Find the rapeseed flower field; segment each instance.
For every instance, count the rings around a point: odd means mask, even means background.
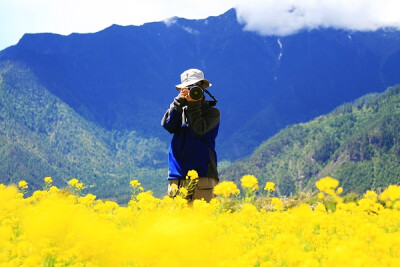
[[[400,186],[392,185],[382,192],[367,191],[362,198],[350,201],[340,196],[343,190],[336,179],[327,176],[316,183],[318,191],[305,198],[279,198],[274,195],[275,183],[269,182],[259,187],[257,178],[247,174],[241,180],[240,189],[234,182],[220,182],[215,189],[217,197],[209,203],[198,200],[188,204],[185,198],[188,190],[177,191],[174,197],[154,198],[151,191],[144,191],[139,181],[131,180],[132,198],[128,205],[122,206],[112,201],[102,200],[91,194],[82,195],[84,185],[76,179],[70,180],[68,188],[60,189],[52,185],[51,177],[45,177],[43,190],[35,191],[31,197],[23,197],[29,184],[20,180],[19,187],[0,185],[0,266],[398,266],[400,259]]]

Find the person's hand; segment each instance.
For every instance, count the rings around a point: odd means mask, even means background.
[[[178,95],[178,98],[185,99],[186,99],[187,95],[188,97],[189,91],[187,88],[181,88],[181,89]]]
[[[183,98],[187,100],[188,101],[189,101],[193,102],[198,101],[202,99],[195,100],[191,98],[189,93],[190,91],[190,90],[186,88],[182,88],[179,94],[179,98]]]

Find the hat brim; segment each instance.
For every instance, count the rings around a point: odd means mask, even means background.
[[[200,80],[194,80],[187,82],[179,84],[174,87],[178,90],[179,90],[188,86],[196,83],[200,81],[202,81],[206,84],[206,88],[211,87],[212,85],[208,80],[204,79]]]

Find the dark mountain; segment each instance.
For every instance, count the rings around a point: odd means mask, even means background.
[[[233,160],[247,156],[262,142],[287,125],[305,121],[328,112],[337,106],[373,91],[381,92],[389,86],[400,82],[400,31],[357,32],[329,29],[305,31],[287,37],[263,36],[243,30],[243,25],[238,23],[235,10],[233,9],[222,15],[201,20],[192,20],[173,18],[165,22],[148,23],[141,26],[112,26],[97,33],[64,36],[53,34],[26,34],[17,45],[0,52],[0,62],[20,62],[32,71],[37,80],[51,92],[89,121],[107,130],[134,131],[146,138],[159,138],[168,144],[170,137],[160,126],[161,117],[175,95],[174,85],[180,83],[179,76],[183,70],[194,67],[202,69],[213,84],[212,92],[219,100],[218,106],[223,114],[217,148],[221,159]]]
[[[299,191],[315,189],[315,181],[326,176],[331,176],[338,179],[346,192],[353,191],[364,194],[367,189],[381,190],[391,184],[400,184],[400,86],[390,88],[381,94],[370,94],[362,97],[352,103],[343,104],[327,115],[320,116],[310,122],[298,124],[288,127],[269,139],[259,146],[251,156],[245,160],[235,163],[220,173],[223,179],[235,180],[238,184],[241,176],[250,173],[255,175],[264,185],[266,181],[276,181],[278,194],[289,196],[288,195]]]

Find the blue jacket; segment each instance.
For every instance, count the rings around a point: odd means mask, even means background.
[[[161,122],[162,126],[173,135],[169,151],[169,170],[168,179],[185,179],[189,170],[197,170],[199,177],[209,177],[218,179],[217,164],[217,156],[215,150],[215,139],[218,134],[220,115],[220,111],[216,108],[210,105],[209,102],[204,100],[192,102],[177,97],[166,112]]]

